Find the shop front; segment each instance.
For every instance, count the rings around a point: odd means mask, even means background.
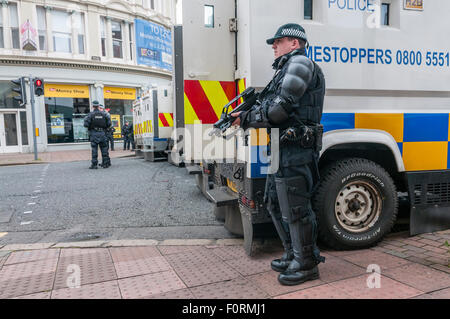
[[[136,97],[136,88],[105,87],[104,86],[103,92],[105,107],[106,111],[110,112],[113,127],[115,128],[114,139],[121,139],[121,129],[127,120],[132,126],[133,120],[133,115],[132,104]]]
[[[0,84],[0,153],[8,153],[23,152],[23,146],[28,146],[28,138],[27,115],[25,106],[20,106],[19,103],[12,97],[17,93],[13,93],[12,89],[13,87],[10,81],[1,81]]]
[[[83,126],[85,117],[90,113],[89,85],[71,85],[46,83],[44,96],[45,104],[45,114],[47,130],[47,138],[49,144],[73,143],[87,142],[89,141],[87,129]]]

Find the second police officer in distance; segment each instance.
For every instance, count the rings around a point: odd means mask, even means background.
[[[277,172],[267,176],[265,198],[267,207],[285,249],[283,256],[271,262],[272,269],[280,272],[278,279],[282,285],[295,285],[311,280],[319,278],[318,264],[324,261],[316,244],[317,236],[317,220],[311,206],[310,198],[319,180],[318,161],[321,142],[321,127],[319,126],[322,114],[325,90],[325,79],[319,66],[306,57],[305,47],[307,40],[305,31],[300,25],[290,23],[280,27],[273,38],[267,40],[267,44],[271,44],[275,55],[273,66],[276,72],[271,81],[259,95],[259,102],[248,111],[234,114],[237,118],[233,124],[245,128],[276,128],[280,130],[279,167]]]

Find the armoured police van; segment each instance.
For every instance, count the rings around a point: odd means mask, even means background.
[[[248,86],[261,90],[272,78],[273,49],[265,43],[281,25],[291,22],[300,24],[305,28],[309,42],[306,54],[321,67],[325,75],[327,88],[322,123],[324,127],[323,145],[320,155],[321,182],[313,199],[313,206],[318,218],[320,241],[337,249],[363,248],[375,245],[391,230],[398,213],[398,192],[406,192],[409,198],[410,235],[450,228],[450,40],[445,30],[450,30],[450,2],[445,0],[421,1],[396,0],[350,1],[324,0],[285,0],[281,3],[269,0],[204,1],[200,0],[184,0],[182,28],[185,126],[201,124],[200,130],[207,131],[220,116],[221,107]],[[271,164],[267,150],[269,139],[265,130],[261,129],[232,137],[233,161],[227,155],[222,160],[204,153],[190,159],[202,166],[191,171],[201,174],[202,189],[216,205],[216,216],[225,219],[225,226],[232,232],[244,235],[246,253],[252,254],[255,240],[272,224],[263,201],[265,177]],[[224,145],[220,138],[206,141],[204,135],[200,139],[204,145]]]
[[[173,105],[172,86],[162,86],[150,89],[146,91],[134,102],[133,109],[134,109],[135,137],[139,151],[143,155],[144,159],[149,161],[164,160],[168,158],[166,152],[168,148],[169,140],[171,138],[173,127]]]

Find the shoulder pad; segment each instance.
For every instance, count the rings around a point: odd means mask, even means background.
[[[294,55],[288,62],[286,73],[282,83],[282,89],[281,94],[285,99],[294,98],[300,98],[304,93],[311,82],[313,77],[314,64],[311,60],[306,57],[302,55]]]

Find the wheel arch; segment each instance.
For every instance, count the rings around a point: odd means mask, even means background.
[[[348,129],[344,130],[334,130],[325,133],[323,137],[323,147],[320,156],[319,165],[321,168],[333,162],[346,158],[357,157],[366,159],[374,162],[386,169],[400,189],[406,189],[406,182],[404,176],[405,166],[397,143],[393,137],[389,133],[380,130],[362,129]]]

